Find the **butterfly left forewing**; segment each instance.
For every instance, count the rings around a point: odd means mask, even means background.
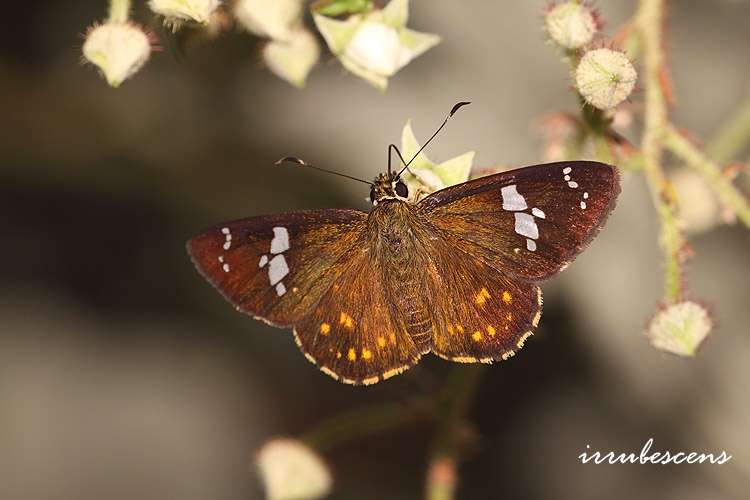
[[[199,271],[239,310],[279,326],[291,325],[305,315],[321,297],[343,269],[336,264],[359,241],[366,217],[365,213],[353,210],[328,209],[303,211],[267,216],[260,216],[226,223],[212,228],[190,240],[187,245],[188,252]]]
[[[421,201],[419,207],[438,233],[452,245],[474,256],[503,273],[523,279],[535,281],[549,278],[567,265],[591,240],[602,226],[613,208],[620,190],[617,168],[602,163],[587,161],[572,161],[533,166],[492,175],[439,191]]]

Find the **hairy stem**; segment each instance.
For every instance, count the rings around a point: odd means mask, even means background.
[[[726,163],[735,159],[750,142],[750,94],[739,107],[733,116],[719,130],[705,148],[706,155],[720,165]]]
[[[458,465],[461,453],[462,443],[462,432],[465,428],[465,419],[485,367],[475,365],[453,367],[449,380],[446,384],[440,404],[441,422],[432,449],[429,466],[426,489],[426,499],[431,500],[449,500],[454,498]]]
[[[679,301],[682,295],[681,264],[681,250],[684,244],[684,240],[677,223],[674,198],[669,192],[661,162],[664,136],[664,131],[667,126],[667,105],[661,82],[661,72],[664,65],[662,46],[664,0],[641,0],[636,18],[641,39],[644,58],[645,107],[644,128],[641,147],[644,161],[644,170],[654,204],[660,219],[660,244],[665,254],[665,297],[667,304]]]
[[[304,442],[319,451],[326,451],[342,443],[370,435],[410,425],[422,420],[428,420],[434,417],[434,404],[430,401],[422,399],[411,403],[407,406],[403,404],[392,403],[375,407],[360,408],[326,419],[301,437]]]
[[[665,145],[675,155],[700,174],[716,192],[721,201],[735,212],[737,217],[750,229],[750,206],[747,199],[721,171],[718,165],[711,161],[709,157],[687,140],[671,126],[665,133]]]
[[[108,21],[114,23],[122,23],[126,22],[129,18],[129,14],[131,6],[131,0],[110,0],[109,13]]]

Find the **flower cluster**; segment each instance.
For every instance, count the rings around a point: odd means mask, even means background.
[[[329,48],[346,69],[382,90],[386,88],[388,79],[411,61],[438,43],[440,39],[437,35],[419,32],[406,28],[410,0],[392,0],[382,8],[376,8],[372,0],[321,0],[312,5],[314,24]],[[298,87],[303,87],[311,70],[319,60],[321,51],[317,36],[304,24],[305,0],[237,0],[231,3],[218,0],[149,0],[148,5],[155,14],[163,18],[164,24],[175,31],[188,24],[210,30],[216,19],[225,19],[229,10],[237,23],[253,35],[267,39],[262,52],[263,61],[274,74]],[[83,50],[84,58],[98,67],[111,86],[116,87],[139,70],[148,59],[152,49],[149,35],[143,29],[129,21],[130,0],[110,0],[110,18],[87,32]]]

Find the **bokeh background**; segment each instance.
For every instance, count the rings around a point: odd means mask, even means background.
[[[385,95],[347,74],[329,54],[300,92],[262,69],[255,39],[238,31],[213,40],[162,41],[165,50],[118,90],[109,89],[93,69],[80,66],[80,32],[106,12],[105,0],[37,1],[4,4],[0,55],[0,499],[255,499],[263,494],[251,465],[254,451],[271,436],[302,434],[322,419],[361,405],[404,401],[438,392],[446,379],[448,363],[428,357],[407,373],[368,389],[343,386],[316,371],[299,352],[290,335],[239,315],[194,271],[184,251],[184,241],[204,227],[238,217],[309,207],[367,207],[362,185],[311,171],[272,168],[275,159],[291,153],[326,167],[369,178],[385,168],[386,144],[399,141],[402,126],[411,117],[417,137],[425,139],[456,100],[470,100],[428,152],[436,161],[476,149],[476,166],[538,164],[542,145],[533,125],[547,112],[577,109],[566,67],[541,33],[543,1],[486,2],[412,1],[412,27],[442,35],[445,41],[397,74]],[[741,227],[720,227],[691,239],[696,253],[687,275],[694,295],[712,307],[717,327],[696,359],[681,359],[652,349],[642,333],[661,295],[661,259],[656,240],[657,225],[644,181],[639,174],[625,174],[619,206],[598,239],[565,273],[545,286],[545,312],[538,332],[517,357],[488,369],[470,413],[480,437],[461,470],[459,498],[596,499],[740,499],[750,491],[750,365],[749,232]],[[750,91],[750,2],[686,0],[670,2],[668,47],[676,94],[675,122],[707,138]],[[420,498],[434,425],[423,424],[342,445],[326,455],[337,481],[332,499]],[[727,452],[735,457],[726,465],[582,465],[576,457],[585,449],[637,452],[653,436],[656,450]],[[598,1],[610,32],[633,13],[635,1]],[[137,2],[137,19],[150,19],[143,2]]]

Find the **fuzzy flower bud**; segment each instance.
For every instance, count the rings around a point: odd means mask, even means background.
[[[234,14],[238,21],[249,31],[257,35],[273,39],[286,41],[291,39],[297,26],[300,22],[303,6],[303,0],[239,0],[235,5]]]
[[[602,48],[586,52],[580,61],[575,73],[575,83],[578,90],[587,103],[599,109],[604,110],[612,109],[625,100],[633,91],[637,77],[637,73],[631,62],[624,53],[606,48]]]
[[[261,448],[256,459],[257,466],[266,491],[267,500],[301,500],[321,498],[329,493],[332,485],[332,480],[329,470],[323,461],[315,452],[302,442],[294,439],[277,438],[270,441]]]
[[[331,50],[339,59],[346,69],[382,90],[386,89],[388,79],[414,59],[438,43],[441,39],[437,35],[410,30],[405,27],[408,17],[408,0],[393,0],[382,9],[354,15],[343,21],[324,16],[318,13],[313,14],[315,23]]]
[[[221,0],[149,0],[149,5],[152,11],[163,16],[168,24],[177,25],[187,21],[191,21],[203,24],[208,24],[212,15],[219,6]]]
[[[88,32],[82,49],[85,59],[97,66],[109,85],[116,88],[125,80],[137,72],[148,61],[151,51],[151,45],[148,35],[139,27],[130,23],[108,22],[91,28]]]
[[[307,75],[318,60],[320,51],[318,42],[314,35],[302,27],[298,27],[287,41],[279,41],[275,40],[268,43],[263,50],[263,59],[271,71],[283,79],[298,87],[304,87]]]
[[[687,169],[678,169],[673,175],[671,180],[678,197],[678,216],[684,231],[691,233],[701,233],[713,228],[720,220],[721,207],[715,194],[700,175]]]
[[[585,5],[573,1],[562,3],[554,6],[548,11],[545,17],[546,29],[551,39],[556,43],[566,49],[578,49],[591,42],[598,29],[596,17]]]
[[[707,310],[702,306],[692,301],[684,301],[667,307],[659,312],[652,320],[648,328],[647,335],[652,345],[658,349],[673,353],[682,356],[694,356],[697,349],[711,331],[712,321]]]

